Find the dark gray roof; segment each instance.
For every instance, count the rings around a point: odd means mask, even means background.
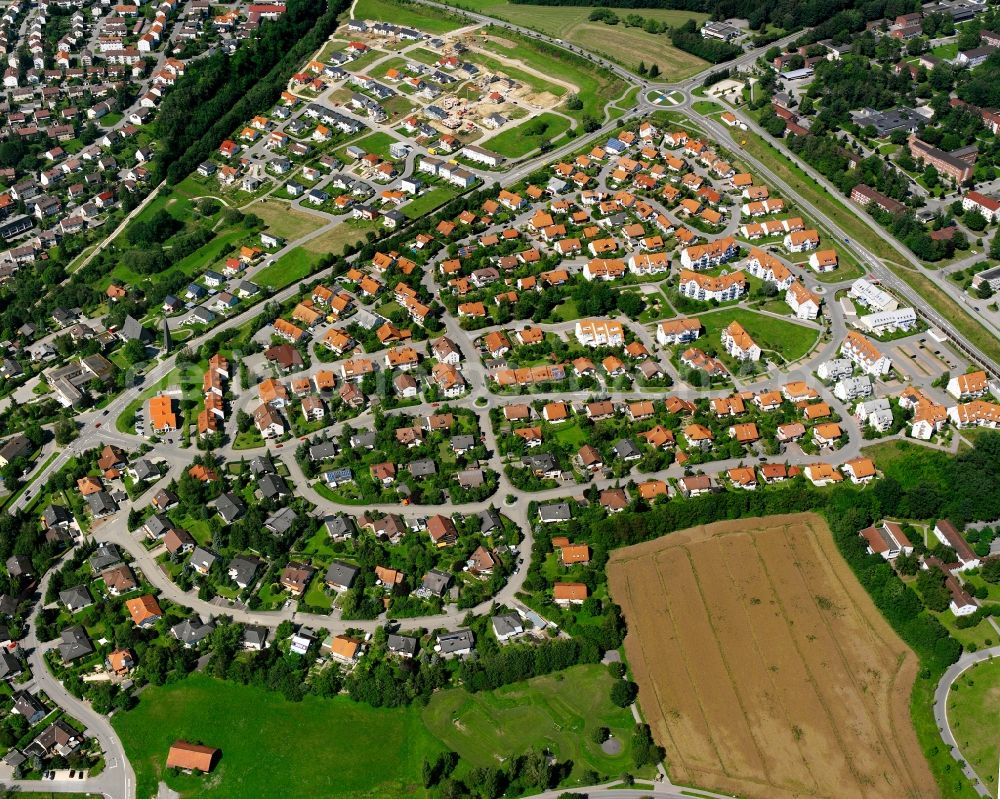
[[[290,491],[286,482],[280,475],[274,474],[264,474],[258,481],[258,486],[263,498],[272,499],[289,495]]]
[[[267,627],[251,625],[244,627],[243,640],[245,644],[254,646],[263,647],[266,643],[269,631]]]
[[[549,453],[539,453],[541,454],[522,456],[522,464],[534,471],[543,472],[548,472],[556,470],[559,467],[555,457]]]
[[[354,531],[354,525],[352,519],[344,514],[338,514],[325,517],[324,522],[329,535],[334,538],[352,535]]]
[[[32,445],[29,439],[22,434],[17,434],[6,441],[0,448],[0,458],[7,462],[10,462],[20,457],[28,455],[32,450]]]
[[[146,343],[152,340],[152,333],[147,329],[142,326],[140,322],[130,315],[126,317],[120,332],[121,338],[127,342],[137,340]]]
[[[350,441],[352,447],[361,448],[373,448],[376,443],[377,435],[375,431],[372,430],[368,431],[362,431],[352,435]]]
[[[0,679],[7,679],[15,676],[19,674],[23,671],[23,667],[19,659],[5,649],[0,649]]]
[[[473,648],[474,642],[474,636],[470,629],[462,629],[440,635],[437,640],[440,653],[445,655]]]
[[[451,438],[450,443],[452,450],[458,452],[468,450],[475,446],[475,438],[471,435],[458,435]]]
[[[559,502],[539,506],[538,510],[540,518],[544,521],[566,521],[572,518],[572,513],[569,503],[565,502]]]
[[[233,558],[229,563],[228,570],[233,580],[239,585],[243,586],[247,585],[252,581],[261,562],[256,556],[238,555]]]
[[[265,521],[265,527],[275,534],[283,534],[291,528],[298,515],[290,508],[282,508],[271,514]]]
[[[450,583],[452,578],[451,574],[435,569],[431,569],[428,573],[424,575],[421,588],[437,596],[442,596],[447,589]]]
[[[150,516],[146,521],[144,526],[150,535],[158,537],[165,535],[167,531],[173,528],[174,526],[170,519],[164,514],[157,513]]]
[[[415,638],[393,634],[387,635],[387,646],[390,652],[411,656],[415,654],[417,650],[418,640]]]
[[[39,713],[45,714],[45,707],[37,697],[25,690],[15,692],[12,696],[14,709],[25,718],[30,720]]]
[[[325,441],[314,445],[309,448],[309,456],[312,461],[319,461],[334,458],[338,450],[335,444],[329,441]]]
[[[624,459],[631,459],[641,457],[641,453],[634,443],[628,439],[622,439],[615,444],[613,448],[617,457]]]
[[[72,515],[64,506],[49,504],[42,513],[44,523],[48,527],[71,523],[73,519]]]
[[[190,564],[194,567],[204,570],[209,570],[215,562],[219,558],[218,554],[210,549],[199,546],[194,549],[191,557]]]
[[[87,496],[86,500],[92,515],[103,515],[115,512],[120,508],[108,492],[102,490]]]
[[[88,589],[85,585],[82,585],[64,590],[59,593],[59,601],[72,611],[77,611],[94,603]]]
[[[61,634],[62,641],[58,646],[63,661],[68,662],[79,659],[93,653],[93,646],[82,625],[75,625],[63,630]]]
[[[516,614],[511,613],[492,617],[492,625],[495,633],[498,637],[514,635],[523,632],[523,626],[520,619]]]
[[[330,585],[350,588],[361,569],[341,561],[333,561],[327,571],[325,577],[325,582]]]
[[[5,565],[10,576],[14,577],[25,576],[30,576],[34,571],[32,560],[28,557],[24,555],[15,555],[8,558]]]
[[[499,513],[494,508],[488,508],[477,514],[480,521],[480,532],[487,533],[493,530],[502,528],[502,520]]]
[[[205,623],[199,618],[196,617],[192,619],[187,619],[172,627],[171,632],[176,638],[186,645],[191,646],[200,642],[211,633],[214,628],[214,622]]]
[[[132,469],[135,475],[137,480],[141,481],[158,477],[160,472],[155,465],[148,460],[144,459],[139,459],[132,465]]]
[[[97,549],[88,561],[91,569],[95,574],[103,571],[108,568],[121,562],[121,556],[118,548],[114,543],[106,542],[98,545]]]
[[[269,474],[276,474],[276,470],[269,456],[259,456],[250,461],[250,467],[251,471],[255,476],[259,476]]]
[[[245,511],[245,505],[241,499],[231,492],[225,492],[218,497],[215,504],[218,512],[225,522],[230,523],[240,517]]]
[[[415,477],[424,477],[436,474],[437,468],[433,460],[425,458],[411,462],[408,466],[410,473]]]

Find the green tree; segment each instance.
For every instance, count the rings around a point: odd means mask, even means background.
[[[987,223],[985,216],[977,209],[974,208],[966,213],[963,220],[965,225],[970,229],[977,232],[985,230]]]
[[[56,443],[60,446],[67,446],[76,436],[77,432],[75,424],[70,419],[59,419],[54,426],[54,434]]]
[[[129,364],[134,365],[142,362],[146,360],[145,346],[140,340],[132,340],[125,343],[121,348],[122,355]]]
[[[613,703],[620,707],[626,707],[634,702],[638,692],[636,684],[630,681],[624,680],[620,680],[613,683],[610,694],[610,698]]]

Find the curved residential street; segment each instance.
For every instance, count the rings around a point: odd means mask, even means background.
[[[956,663],[951,666],[940,679],[934,695],[934,717],[937,728],[955,760],[963,763],[962,771],[982,797],[992,797],[993,793],[965,760],[952,731],[948,716],[948,697],[952,687],[962,674],[977,664],[1000,657],[1000,645],[974,652],[965,652]]]
[[[229,443],[213,452],[225,462],[265,454],[286,467],[294,492],[316,506],[317,516],[336,510],[356,517],[368,509],[397,514],[406,519],[421,519],[433,513],[475,514],[494,506],[523,532],[518,554],[524,559],[499,593],[469,610],[450,604],[442,614],[401,620],[406,628],[458,629],[469,612],[487,614],[494,604],[520,608],[518,598],[530,565],[534,521],[529,515],[529,504],[581,495],[585,489],[622,486],[632,479],[676,480],[689,472],[675,463],[665,470],[616,478],[598,477],[589,483],[561,482],[555,487],[529,493],[515,488],[506,474],[488,409],[508,402],[561,401],[583,403],[599,393],[619,402],[670,395],[688,399],[718,397],[799,380],[812,384],[840,417],[850,440],[841,448],[809,454],[793,443],[773,457],[751,455],[702,463],[695,468],[713,476],[734,467],[766,462],[802,465],[821,462],[836,466],[862,454],[862,428],[849,407],[814,379],[815,364],[833,357],[848,328],[839,309],[828,318],[801,324],[816,333],[816,343],[808,354],[790,365],[765,364],[761,374],[733,375],[733,387],[706,391],[685,384],[670,360],[670,352],[656,344],[653,324],[629,324],[654,361],[675,381],[669,391],[634,386],[625,391],[587,389],[535,393],[522,397],[492,393],[477,341],[484,335],[515,324],[466,331],[452,314],[444,314],[445,332],[463,353],[461,372],[471,390],[446,404],[475,412],[489,458],[482,465],[500,475],[495,495],[481,502],[438,505],[371,504],[365,507],[337,505],[318,492],[295,459],[296,438],[250,450],[235,450],[235,411],[258,405],[257,379],[274,375],[261,354],[244,359],[251,373],[250,389],[241,389],[239,379],[230,380]],[[530,154],[502,173],[471,169],[486,184],[509,185],[589,143],[598,143],[612,131],[658,110],[688,114],[709,136],[732,151],[841,242],[848,242],[843,230],[784,183],[767,166],[744,153],[728,127],[694,110],[692,92],[715,66],[676,84],[647,82],[604,58],[530,29],[429,0],[413,0],[469,19],[472,28],[495,25],[576,53],[640,89],[636,106],[616,120],[607,115],[600,128],[541,153]],[[176,352],[164,354],[104,408],[78,414],[79,437],[61,450],[48,444],[30,476],[30,487],[8,506],[12,513],[27,506],[46,480],[80,452],[111,443],[132,452],[146,443],[151,447],[144,457],[164,462],[167,472],[129,505],[145,509],[153,495],[187,469],[196,450],[181,450],[177,436],[153,443],[141,436],[119,431],[115,423],[128,406],[178,367]],[[81,721],[106,754],[106,768],[100,775],[82,780],[16,781],[5,784],[22,791],[92,792],[116,799],[136,799],[136,779],[121,742],[107,718],[69,694],[47,669],[43,655],[56,644],[37,641],[37,623],[52,570],[48,571],[36,589],[37,599],[21,644],[33,672],[28,690],[41,690],[68,715]],[[139,532],[128,531],[128,506],[93,524],[92,540],[115,543],[130,555],[134,565],[166,599],[205,617],[227,616],[238,622],[271,627],[289,621],[338,634],[354,628],[372,632],[387,620],[343,620],[336,610],[327,615],[300,612],[287,605],[278,610],[252,611],[234,602],[201,600],[197,590],[183,591],[156,562],[163,548],[146,549]],[[869,270],[945,332],[970,355],[996,372],[1000,371],[869,252],[854,242],[846,244]],[[648,788],[617,788],[610,784],[577,789],[594,799],[680,798],[693,796],[727,799],[724,795],[663,782]],[[947,720],[947,694],[955,680],[971,665],[1000,654],[1000,647],[964,655],[943,677],[935,695],[935,719],[956,759],[961,757]],[[346,218],[307,207],[298,200],[290,205],[321,217],[324,224],[284,246],[242,276],[249,280],[276,259],[344,224]],[[183,348],[192,350],[223,331],[235,330],[262,313],[260,304],[235,312],[206,332],[183,341]],[[375,418],[370,409],[301,438],[302,442],[337,437],[345,428],[370,429]],[[810,290],[822,292],[829,310],[836,291],[847,288],[850,282],[820,283],[808,268],[788,267]],[[428,154],[426,147],[412,146],[400,175],[379,189],[393,189],[416,172],[417,158]],[[434,413],[442,403],[424,402],[384,412],[422,417]],[[316,340],[311,342],[312,367],[290,376],[297,377],[336,367],[344,359],[328,362],[315,357]],[[535,325],[547,333],[572,337],[574,322]],[[297,282],[267,297],[270,302],[285,302],[300,293]],[[746,69],[762,54],[763,48],[744,54],[728,66]],[[736,234],[741,219],[738,206],[726,221],[723,234]],[[424,286],[434,295],[441,291],[431,267],[424,273]],[[108,242],[156,195],[156,190],[108,237]],[[648,99],[653,91],[681,98],[662,105]],[[967,765],[964,770],[984,797],[988,791]],[[598,185],[607,192],[610,166],[601,170]],[[381,63],[410,52],[419,42],[374,62]],[[914,263],[905,248],[893,242],[902,262]],[[566,790],[555,790],[528,799],[556,799]],[[564,269],[580,271],[586,257],[575,263],[568,258]],[[390,132],[393,126],[375,123],[368,132]],[[180,330],[181,316],[168,318],[169,329]],[[381,362],[385,349],[364,356]],[[957,434],[951,443],[952,452],[960,446]],[[760,131],[736,109],[752,131]],[[604,107],[607,113],[616,100],[609,99]],[[791,42],[794,34],[772,44]],[[857,216],[874,225],[860,209]],[[763,315],[786,319],[768,310]]]

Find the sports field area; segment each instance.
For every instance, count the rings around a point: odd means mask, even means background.
[[[948,714],[949,724],[963,756],[987,785],[994,785],[1000,765],[1000,735],[997,730],[1000,717],[1000,658],[975,665],[964,673],[953,685],[948,697]]]
[[[667,768],[673,781],[756,799],[823,797],[842,799],[930,799],[939,795],[910,723],[909,700],[918,660],[889,627],[839,555],[825,522],[813,513],[724,522],[693,528],[615,552],[607,567],[612,598],[620,604],[630,629],[624,645],[634,677],[640,686],[639,701],[657,742],[667,749]]]

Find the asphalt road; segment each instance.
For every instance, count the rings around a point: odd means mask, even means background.
[[[948,696],[953,685],[964,672],[977,664],[1000,656],[1000,645],[974,652],[965,652],[956,663],[951,666],[940,679],[935,691],[934,702],[934,714],[935,722],[944,742],[948,747],[953,757],[964,764],[962,770],[964,774],[970,781],[979,795],[983,797],[992,797],[993,793],[964,759],[953,733],[948,716]]]
[[[524,161],[496,178],[504,185],[512,184],[542,165],[580,148],[586,141],[597,141],[619,125],[654,110],[668,109],[690,114],[716,139],[738,150],[727,128],[694,112],[687,92],[702,81],[698,75],[678,85],[645,83],[616,65],[571,46],[521,27],[501,22],[497,24],[584,55],[642,89],[638,104],[622,119],[606,123],[601,129],[545,154]],[[98,738],[108,755],[108,769],[97,778],[67,785],[47,783],[44,787],[55,792],[84,789],[103,793],[116,799],[134,799],[136,783],[122,746],[109,723],[86,705],[69,696],[47,671],[41,658],[46,648],[29,634],[24,643],[38,684],[69,713],[87,723],[89,732]],[[286,618],[336,631],[350,627],[374,628],[379,622],[343,622],[332,617],[296,613],[290,609],[265,613],[226,608],[199,600],[195,594],[183,592],[159,569],[152,554],[127,530],[125,510],[110,520],[94,526],[94,538],[117,542],[134,557],[138,566],[168,598],[205,615],[227,614],[240,621],[275,626]],[[40,482],[63,465],[73,452],[111,442],[133,450],[142,439],[117,432],[114,426],[118,414],[145,389],[175,368],[175,355],[169,355],[149,369],[142,384],[126,390],[108,406],[106,414],[91,412],[78,417],[82,424],[79,439],[36,475]],[[743,154],[743,158],[832,233],[846,239],[836,225],[805,202],[765,166]],[[634,799],[643,795],[679,799],[683,795],[677,786],[659,785],[652,790],[615,790],[603,785],[584,790],[590,795]],[[475,377],[471,394],[453,404],[476,409],[491,452],[498,449],[484,409],[475,407],[477,398],[491,398],[483,380]],[[292,457],[293,445],[283,450],[270,448],[271,455],[286,462],[298,491],[323,507],[327,504],[311,489]],[[501,508],[527,535],[521,549],[526,561],[531,555],[531,527],[524,496],[512,505]],[[195,347],[208,337],[240,325],[260,312],[259,306],[230,317],[205,334],[183,343],[185,347]],[[474,610],[485,613],[494,602],[511,605],[527,571],[526,562],[497,596]],[[451,610],[438,616],[406,620],[406,626],[457,627],[467,612]],[[872,271],[909,299],[909,287],[898,288],[899,281],[870,254],[854,245],[855,250]],[[470,366],[479,363],[472,339],[449,316],[448,331],[460,345]],[[185,466],[186,458],[172,446],[157,445],[151,454],[164,457],[170,465],[168,479]],[[455,506],[454,510],[469,514],[501,501],[507,493],[516,493],[501,471],[501,486],[492,501]],[[651,104],[646,95],[651,90],[683,93],[683,100],[672,106]],[[841,462],[856,453],[861,437],[852,429],[850,448],[807,461],[826,460]],[[543,500],[582,491],[583,486],[564,485],[550,490],[531,494],[530,500]],[[426,515],[431,509],[390,505],[379,508],[407,515]],[[299,290],[295,284],[277,293],[272,299],[283,302]],[[760,52],[743,55],[736,65],[750,64]],[[459,12],[481,22],[496,22],[483,15]],[[738,464],[734,462],[715,462],[708,467],[715,470]],[[658,476],[677,477],[681,471],[674,466]],[[555,799],[562,791],[542,793],[536,799]],[[407,413],[430,412],[427,406],[403,409]],[[595,484],[605,488],[619,481],[600,479]],[[350,422],[357,428],[371,418],[364,416]],[[139,507],[150,497],[149,492],[135,503]],[[933,322],[948,331],[949,327],[940,319]],[[234,454],[228,446],[221,454],[227,456]],[[555,393],[551,397],[567,398],[566,393]],[[41,590],[43,594],[49,576],[44,577]],[[439,5],[427,0],[415,0],[430,5]]]

